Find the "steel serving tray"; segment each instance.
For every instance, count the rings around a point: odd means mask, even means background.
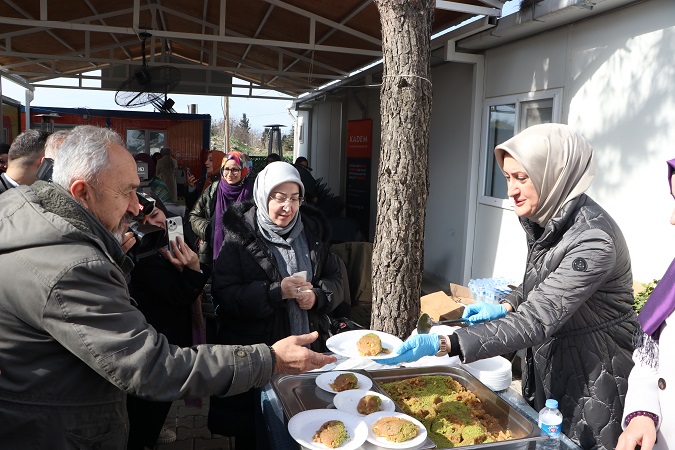
[[[334,409],[333,400],[335,394],[325,391],[316,385],[315,378],[325,372],[313,372],[297,375],[275,375],[272,380],[271,384],[281,404],[284,413],[286,424],[290,418],[302,411],[313,409]],[[437,447],[428,437],[423,444],[414,448],[419,449],[431,449]],[[366,442],[360,449],[377,450],[389,450]],[[369,372],[362,370],[345,370],[358,373],[372,379]],[[376,387],[374,382],[373,388],[382,394],[386,395],[380,387]],[[397,411],[402,412],[398,407]]]
[[[437,366],[420,368],[400,368],[375,371],[350,370],[366,376],[374,381],[371,389],[386,395],[380,384],[425,375],[443,375],[452,377],[468,390],[474,393],[481,401],[485,410],[496,418],[503,427],[511,431],[513,439],[497,442],[480,444],[461,447],[466,450],[484,448],[509,450],[534,448],[535,441],[547,438],[541,434],[536,422],[522,414],[493,392],[467,371],[458,367]],[[311,409],[334,408],[333,399],[334,395],[318,387],[315,382],[316,377],[325,372],[311,372],[299,375],[277,375],[273,377],[272,386],[282,406],[286,421],[299,412]],[[435,445],[428,437],[424,444],[417,448],[435,448]],[[377,449],[379,448],[367,442],[362,448]],[[402,412],[401,408],[397,405],[395,410]]]
[[[435,366],[434,367],[412,368],[404,368],[389,370],[370,371],[369,375],[374,380],[373,389],[384,394],[386,394],[380,383],[397,381],[419,376],[441,375],[452,377],[465,388],[476,395],[481,401],[485,411],[494,416],[502,427],[511,431],[512,439],[503,441],[466,446],[462,446],[462,449],[474,449],[483,448],[512,450],[534,448],[536,440],[547,439],[542,434],[536,422],[519,412],[467,371],[461,367]],[[397,411],[401,410],[397,404]]]

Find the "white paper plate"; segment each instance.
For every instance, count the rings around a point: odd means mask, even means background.
[[[326,372],[316,377],[315,381],[317,386],[324,390],[334,394],[339,393],[330,386],[335,380],[339,375],[346,373],[352,373],[356,376],[358,381],[356,389],[369,390],[372,386],[372,382],[370,378],[361,374],[353,372],[343,371],[329,371],[331,372]]]
[[[330,420],[339,420],[343,422],[350,438],[337,448],[344,450],[353,450],[363,445],[368,435],[368,429],[364,422],[358,417],[338,410],[330,409],[315,409],[300,412],[291,418],[288,423],[288,431],[292,438],[302,446],[308,449],[315,450],[324,450],[330,448],[320,443],[313,441],[313,437],[317,430],[326,422]]]
[[[496,374],[511,373],[511,362],[505,358],[499,356],[489,358],[472,362],[473,363],[464,364],[468,371],[475,375],[478,374],[488,373],[498,375]]]
[[[334,398],[333,401],[334,406],[339,410],[362,417],[366,414],[360,414],[357,410],[357,405],[362,398],[367,395],[375,395],[381,398],[382,403],[380,411],[395,411],[395,404],[391,399],[384,395],[374,391],[362,390],[349,390],[338,393]]]
[[[415,447],[423,443],[427,436],[427,431],[423,424],[416,419],[403,413],[395,412],[381,411],[365,416],[363,419],[367,426],[368,430],[368,442],[380,447],[395,449],[405,449]],[[372,429],[373,425],[381,418],[391,416],[396,417],[400,417],[413,423],[419,427],[418,435],[411,440],[399,443],[389,441],[383,438],[377,437]]]
[[[464,368],[493,391],[500,391],[508,388],[512,381],[512,371],[511,362],[500,356],[477,361],[463,365]]]
[[[395,336],[383,332],[371,330],[354,330],[335,335],[331,337],[326,341],[326,345],[330,351],[336,354],[352,358],[364,358],[374,360],[388,358],[395,356],[394,351],[402,344],[402,340]],[[379,336],[382,342],[383,348],[391,351],[387,354],[382,354],[375,356],[363,356],[359,354],[356,343],[364,334],[373,333]]]

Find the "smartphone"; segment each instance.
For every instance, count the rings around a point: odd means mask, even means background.
[[[175,217],[171,217],[166,219],[166,226],[169,243],[169,250],[172,256],[176,257],[173,252],[172,247],[170,244],[171,241],[178,243],[176,239],[179,235],[184,243],[183,223],[182,219],[179,215]]]

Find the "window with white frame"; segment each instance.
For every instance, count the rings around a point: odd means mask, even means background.
[[[485,125],[483,169],[482,173],[480,202],[495,206],[512,207],[508,199],[506,181],[496,161],[494,154],[494,148],[512,137],[519,132],[533,125],[560,121],[560,101],[561,89],[526,94],[519,96],[511,96],[487,99],[485,106]]]

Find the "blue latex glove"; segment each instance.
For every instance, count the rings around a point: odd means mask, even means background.
[[[388,365],[394,365],[402,363],[415,361],[425,356],[433,356],[439,351],[440,345],[439,336],[436,334],[415,334],[402,343],[400,347],[395,352],[397,355],[390,358],[385,358],[376,360],[377,363]]]
[[[474,325],[477,323],[500,318],[505,317],[507,314],[506,308],[501,304],[490,304],[482,302],[471,304],[465,306],[462,317],[470,325]]]

